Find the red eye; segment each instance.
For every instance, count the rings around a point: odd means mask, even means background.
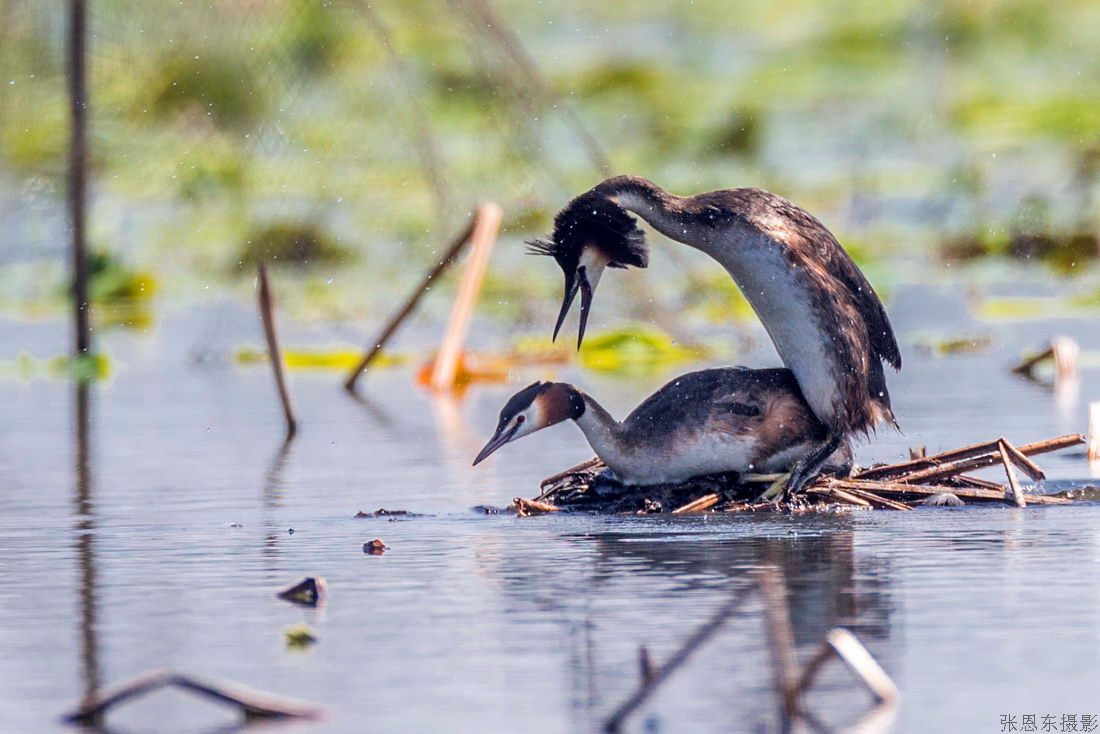
[[[522,425],[525,421],[525,416],[521,414],[517,417],[516,421],[517,425]]]

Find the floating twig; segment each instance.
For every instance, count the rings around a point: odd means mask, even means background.
[[[716,505],[719,501],[719,495],[715,493],[710,493],[685,504],[673,510],[671,514],[686,514],[700,512],[704,511]]]
[[[496,203],[488,202],[479,206],[470,240],[471,256],[464,268],[447,327],[433,366],[429,384],[435,390],[445,392],[453,389],[463,346],[488,265],[490,255],[498,233],[503,214],[502,210]]]
[[[423,297],[429,290],[434,281],[444,273],[465,248],[476,226],[480,211],[479,209],[472,217],[468,225],[451,243],[439,261],[433,266],[419,283],[399,310],[390,318],[363,357],[349,375],[344,384],[346,390],[353,392],[360,376],[371,364],[401,325],[416,308]]]
[[[62,718],[66,723],[90,725],[101,723],[108,710],[125,701],[165,687],[173,686],[194,692],[203,696],[237,707],[247,720],[270,718],[294,718],[317,719],[324,717],[323,709],[297,700],[282,697],[228,682],[207,680],[193,676],[168,670],[154,670],[138,676],[81,703],[77,709]]]
[[[849,488],[848,492],[857,497],[866,500],[873,506],[883,509],[889,509],[903,511],[909,511],[914,508],[902,502],[884,497],[868,490]]]
[[[286,425],[286,440],[292,440],[297,431],[297,421],[285,375],[285,368],[280,347],[274,314],[274,300],[265,263],[259,263],[258,268],[258,303],[267,347],[275,378],[277,390],[284,413]]]
[[[513,501],[513,506],[518,516],[525,517],[529,515],[556,512],[560,511],[560,508],[552,504],[537,500],[532,500],[516,497]]]
[[[604,723],[604,730],[610,732],[618,731],[626,718],[645,702],[655,689],[677,669],[732,616],[739,610],[745,599],[754,588],[746,585],[735,592],[732,598],[720,607],[707,622],[698,628],[664,664],[656,668],[648,679],[643,681],[637,690],[621,705],[612,714]]]

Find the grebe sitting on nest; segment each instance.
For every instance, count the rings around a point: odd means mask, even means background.
[[[674,196],[641,176],[618,176],[605,181],[575,199],[555,217],[553,239],[531,242],[532,252],[553,256],[565,274],[566,290],[555,330],[555,337],[578,291],[582,294],[578,344],[583,338],[593,294],[605,267],[646,267],[648,259],[645,237],[627,211],[635,212],[665,236],[703,251],[719,262],[731,275],[763,323],[785,365],[791,370],[809,407],[828,430],[816,450],[808,453],[792,471],[788,490],[799,492],[847,437],[860,432],[866,434],[882,421],[896,427],[882,365],[883,361],[900,370],[901,357],[886,311],[868,281],[833,235],[815,217],[780,196],[752,188],[722,190],[689,197]]]
[[[785,471],[819,447],[829,433],[805,402],[789,369],[753,370],[741,367],[701,370],[676,378],[639,405],[623,422],[618,422],[590,396],[568,383],[537,382],[515,394],[503,407],[495,433],[474,461],[475,465],[509,442],[568,419],[574,420],[599,458],[607,465],[614,478],[627,486],[675,483],[710,474]],[[846,440],[825,458],[843,470],[851,463],[851,453]]]

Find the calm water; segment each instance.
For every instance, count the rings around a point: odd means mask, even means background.
[[[1100,611],[1100,505],[1017,510],[980,508],[814,517],[628,518],[484,516],[470,508],[534,493],[540,478],[589,456],[578,431],[563,425],[508,447],[478,469],[468,466],[511,391],[546,372],[519,372],[511,385],[479,387],[459,403],[434,399],[413,385],[407,368],[371,375],[366,405],[343,396],[335,373],[295,372],[291,381],[304,426],[298,440],[282,452],[280,418],[268,371],[188,364],[194,347],[221,349],[258,340],[254,316],[245,305],[220,304],[165,312],[151,333],[105,335],[116,371],[82,400],[70,384],[46,379],[0,382],[0,730],[15,732],[62,730],[57,717],[92,687],[114,684],[152,667],[172,667],[299,697],[329,708],[327,722],[289,727],[296,731],[591,731],[637,684],[637,647],[644,642],[659,661],[760,565],[777,564],[790,580],[795,638],[804,657],[834,624],[852,628],[894,678],[904,695],[895,730],[999,732],[1001,714],[1100,715]],[[1086,350],[1100,350],[1095,322],[1073,321],[974,326],[951,289],[898,289],[891,310],[901,335],[929,322],[993,333],[995,346],[980,354],[935,358],[907,348],[905,372],[890,381],[905,436],[884,433],[857,452],[861,462],[897,458],[909,444],[940,448],[1002,435],[1019,442],[1085,429],[1085,404],[1100,393],[1100,374],[1086,368],[1077,389],[1058,394],[1014,380],[1004,367],[1022,350],[1058,332],[1074,335]],[[764,731],[778,728],[759,611],[754,603],[718,635],[629,723],[633,731]],[[210,731],[233,721],[230,712],[163,693],[117,711],[108,721],[120,731]],[[814,712],[840,729],[855,722],[870,703],[836,664],[820,681],[811,701]],[[0,323],[0,359],[63,352],[66,334],[62,321]],[[565,369],[557,374],[581,382],[619,415],[671,375],[628,380]],[[305,610],[274,598],[274,590],[307,574],[326,576],[331,594],[323,609]],[[1089,477],[1082,453],[1069,452],[1040,460],[1053,481]],[[320,642],[306,652],[287,651],[281,630],[304,620],[316,629]],[[383,506],[423,514],[393,521],[352,517]],[[333,338],[308,327],[288,325],[288,342]],[[392,548],[381,557],[362,554],[361,543],[378,536]],[[762,350],[742,356],[747,364],[773,364]]]

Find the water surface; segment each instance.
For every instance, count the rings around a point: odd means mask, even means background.
[[[408,369],[380,371],[367,380],[365,404],[345,397],[333,372],[295,372],[291,380],[303,425],[300,437],[287,448],[267,370],[193,365],[188,356],[199,345],[219,349],[257,340],[254,317],[245,304],[169,309],[148,334],[105,333],[115,373],[83,394],[66,381],[0,381],[0,682],[3,731],[60,731],[58,717],[87,691],[160,666],[224,678],[324,705],[328,721],[292,727],[304,731],[591,731],[637,685],[640,643],[660,661],[759,567],[776,564],[789,578],[795,641],[805,657],[833,625],[852,629],[895,679],[903,694],[896,731],[1001,731],[1000,714],[1098,714],[1100,631],[1100,507],[934,510],[797,517],[515,517],[475,513],[471,508],[534,493],[540,478],[589,456],[579,432],[566,424],[508,447],[477,469],[469,466],[508,394],[546,371],[517,372],[512,384],[478,387],[460,401],[435,399],[413,384]],[[890,381],[905,436],[883,432],[856,452],[862,463],[897,458],[911,445],[945,448],[1002,435],[1020,443],[1084,429],[1086,398],[1097,393],[1100,375],[1086,368],[1077,387],[1058,392],[1021,382],[1005,369],[1017,353],[1059,331],[1077,336],[1085,350],[1100,349],[1100,335],[1089,321],[1042,321],[992,327],[995,346],[976,354],[939,359],[907,347],[905,371]],[[778,727],[759,609],[753,602],[667,683],[629,725],[635,731],[771,731]],[[121,731],[208,731],[232,722],[231,713],[169,693],[120,709],[108,722]],[[901,334],[932,318],[967,330],[962,301],[949,290],[900,288],[890,309]],[[818,717],[841,728],[855,722],[871,703],[836,664],[820,681],[810,701]],[[579,381],[620,416],[670,375],[628,379],[562,368],[556,374]],[[64,351],[64,323],[0,321],[0,358]],[[315,611],[276,600],[274,590],[305,575],[325,576],[330,599]],[[1087,479],[1088,468],[1080,451],[1041,458],[1052,480]],[[303,620],[315,628],[320,642],[305,652],[287,650],[281,630]],[[417,517],[355,519],[357,510],[413,510]],[[361,544],[378,536],[391,548],[382,556],[364,555]],[[314,338],[313,327],[289,325],[287,340]],[[772,364],[764,350],[740,355],[747,364]]]

